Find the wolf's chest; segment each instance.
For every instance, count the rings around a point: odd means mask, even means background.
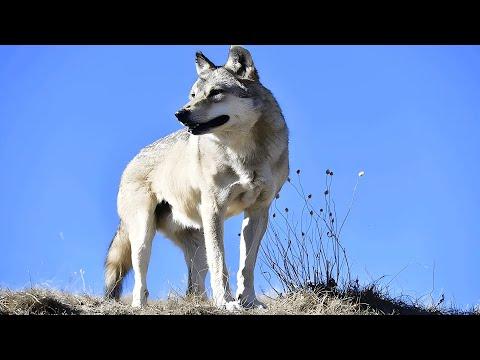
[[[202,191],[207,192],[207,196],[214,196],[216,202],[220,208],[224,209],[224,214],[226,218],[237,215],[253,204],[258,196],[260,190],[248,181],[243,181],[237,176],[225,176],[217,183],[204,188],[198,188],[194,186],[186,186],[182,189],[178,187],[175,189],[179,194],[171,193],[165,197],[172,199],[168,202],[172,205],[172,214],[174,221],[187,227],[202,228],[201,208],[202,198]]]
[[[226,202],[226,217],[234,216],[242,212],[247,208],[251,206],[256,200],[259,194],[261,189],[252,183],[244,183],[238,182],[231,185],[231,191],[229,199]]]

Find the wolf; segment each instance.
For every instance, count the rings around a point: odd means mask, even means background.
[[[259,246],[268,225],[269,207],[288,177],[289,170],[288,129],[282,112],[274,96],[261,82],[250,52],[242,46],[231,46],[225,66],[217,66],[200,52],[196,53],[196,69],[198,77],[191,89],[188,102],[174,114],[183,128],[142,149],[127,165],[121,177],[117,200],[117,207],[120,223],[108,251],[105,262],[105,296],[119,300],[123,277],[133,268],[134,276],[132,307],[143,307],[146,303],[148,295],[146,279],[154,234],[158,231],[171,240],[183,250],[188,270],[188,293],[205,296],[205,276],[210,271],[213,302],[218,307],[230,310],[265,306],[256,297],[254,287],[254,270]],[[224,220],[244,212],[240,240],[240,256],[235,299],[230,290],[224,252]]]

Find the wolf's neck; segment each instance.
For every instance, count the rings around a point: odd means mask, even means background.
[[[215,142],[219,145],[229,149],[235,152],[244,153],[250,150],[254,150],[255,145],[251,134],[255,123],[249,127],[244,126],[240,128],[236,128],[229,130],[220,132],[215,134],[211,134],[209,138]]]
[[[257,161],[262,161],[266,157],[275,156],[273,149],[278,147],[278,142],[287,141],[286,139],[288,132],[283,116],[279,110],[269,113],[263,113],[251,128],[233,132],[227,132],[216,134],[210,134],[205,137],[206,142],[223,149],[230,158],[234,158],[243,163],[249,163]]]

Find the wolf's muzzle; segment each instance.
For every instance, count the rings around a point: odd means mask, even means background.
[[[175,113],[175,115],[180,122],[186,126],[189,121],[190,111],[183,108],[181,109]]]
[[[210,129],[220,126],[226,123],[230,118],[228,115],[222,115],[215,118],[207,122],[203,123],[194,122],[189,119],[190,111],[182,109],[175,113],[175,115],[179,121],[187,127],[188,131],[194,135],[198,135],[202,134],[206,132]]]

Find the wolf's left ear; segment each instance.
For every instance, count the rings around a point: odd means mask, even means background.
[[[252,57],[249,51],[243,47],[236,45],[230,46],[229,56],[227,62],[224,67],[232,72],[236,75],[241,78],[256,81],[260,80],[258,74],[253,62]]]
[[[215,69],[216,67],[214,63],[212,62],[205,56],[200,52],[196,52],[196,61],[195,59],[197,73],[199,77],[203,77],[209,72]]]

